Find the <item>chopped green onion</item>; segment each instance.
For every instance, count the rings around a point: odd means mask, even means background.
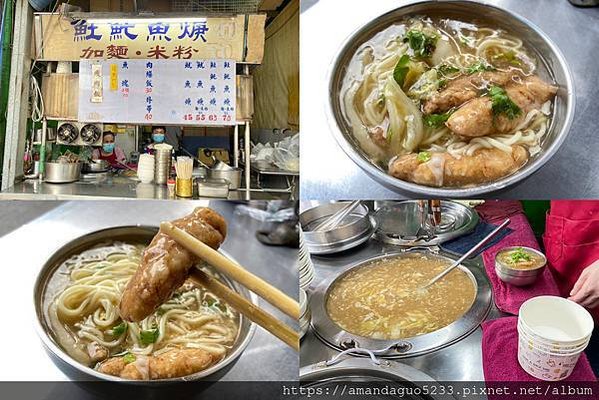
[[[127,364],[129,364],[136,361],[136,357],[135,355],[131,353],[128,353],[123,356],[123,361]]]
[[[429,161],[432,157],[431,153],[426,151],[422,151],[424,152],[419,152],[417,156],[417,161],[421,163],[424,163]]]
[[[404,42],[409,44],[410,48],[414,51],[414,55],[418,57],[430,57],[434,51],[436,47],[436,43],[438,39],[438,35],[428,35],[421,31],[417,30],[409,30],[406,34],[403,40]]]
[[[426,126],[433,128],[439,128],[448,120],[451,115],[451,112],[445,112],[447,113],[439,114],[432,114],[424,115],[423,117],[423,121]]]
[[[511,261],[514,263],[517,263],[521,261],[529,261],[531,260],[531,256],[525,252],[523,248],[519,247],[510,254]]]
[[[149,330],[144,330],[140,332],[140,339],[142,343],[142,344],[147,345],[154,343],[155,343],[159,336],[159,330],[157,329],[153,329]]]
[[[112,335],[115,336],[121,336],[126,331],[128,327],[127,323],[124,321],[112,328]]]
[[[492,103],[492,109],[495,116],[502,114],[506,115],[510,119],[514,119],[520,115],[522,111],[510,98],[507,93],[503,88],[497,86],[493,86],[488,90],[488,95],[491,99]]]
[[[491,71],[494,70],[494,67],[488,64],[483,61],[479,61],[471,65],[466,69],[466,73],[469,75],[479,72]]]

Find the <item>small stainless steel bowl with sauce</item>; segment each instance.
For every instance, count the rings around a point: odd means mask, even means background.
[[[537,250],[529,247],[517,246],[514,246],[505,248],[498,252],[495,258],[495,269],[498,276],[503,282],[517,286],[525,286],[534,283],[543,272],[546,264],[547,260],[544,254]]]

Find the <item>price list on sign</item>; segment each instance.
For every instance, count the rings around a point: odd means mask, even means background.
[[[236,124],[235,113],[236,87],[235,62],[231,60],[213,59],[203,60],[81,60],[79,76],[79,100],[78,119],[83,122],[100,122],[142,124],[209,125],[218,126]]]

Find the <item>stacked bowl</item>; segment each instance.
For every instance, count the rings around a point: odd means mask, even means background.
[[[169,145],[156,145],[154,158],[155,158],[154,180],[156,184],[162,185],[166,184],[170,176],[171,167],[172,159],[172,147]]]
[[[308,296],[306,291],[300,288],[300,295],[299,293],[300,303],[300,316],[299,320],[300,328],[300,339],[304,336],[308,330],[310,322],[311,316],[311,312],[309,307],[309,303]]]
[[[302,290],[306,290],[310,285],[314,278],[314,267],[312,262],[304,240],[304,233],[300,228],[300,236],[299,259],[299,285]]]
[[[565,379],[572,373],[579,359],[580,355],[586,348],[590,340],[594,324],[593,318],[586,309],[572,301],[557,296],[538,296],[527,301],[520,306],[518,321],[518,362],[527,373],[536,378],[547,381],[557,381]]]
[[[149,154],[141,154],[139,158],[137,171],[137,175],[141,182],[145,184],[152,182],[154,178],[154,156]]]

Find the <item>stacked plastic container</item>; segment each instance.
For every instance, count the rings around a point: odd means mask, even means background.
[[[582,353],[588,345],[594,326],[593,318],[586,309],[572,301],[557,296],[538,296],[523,303],[519,311],[518,324],[518,361],[522,368],[532,376],[545,381],[557,381],[565,379],[572,373]]]

